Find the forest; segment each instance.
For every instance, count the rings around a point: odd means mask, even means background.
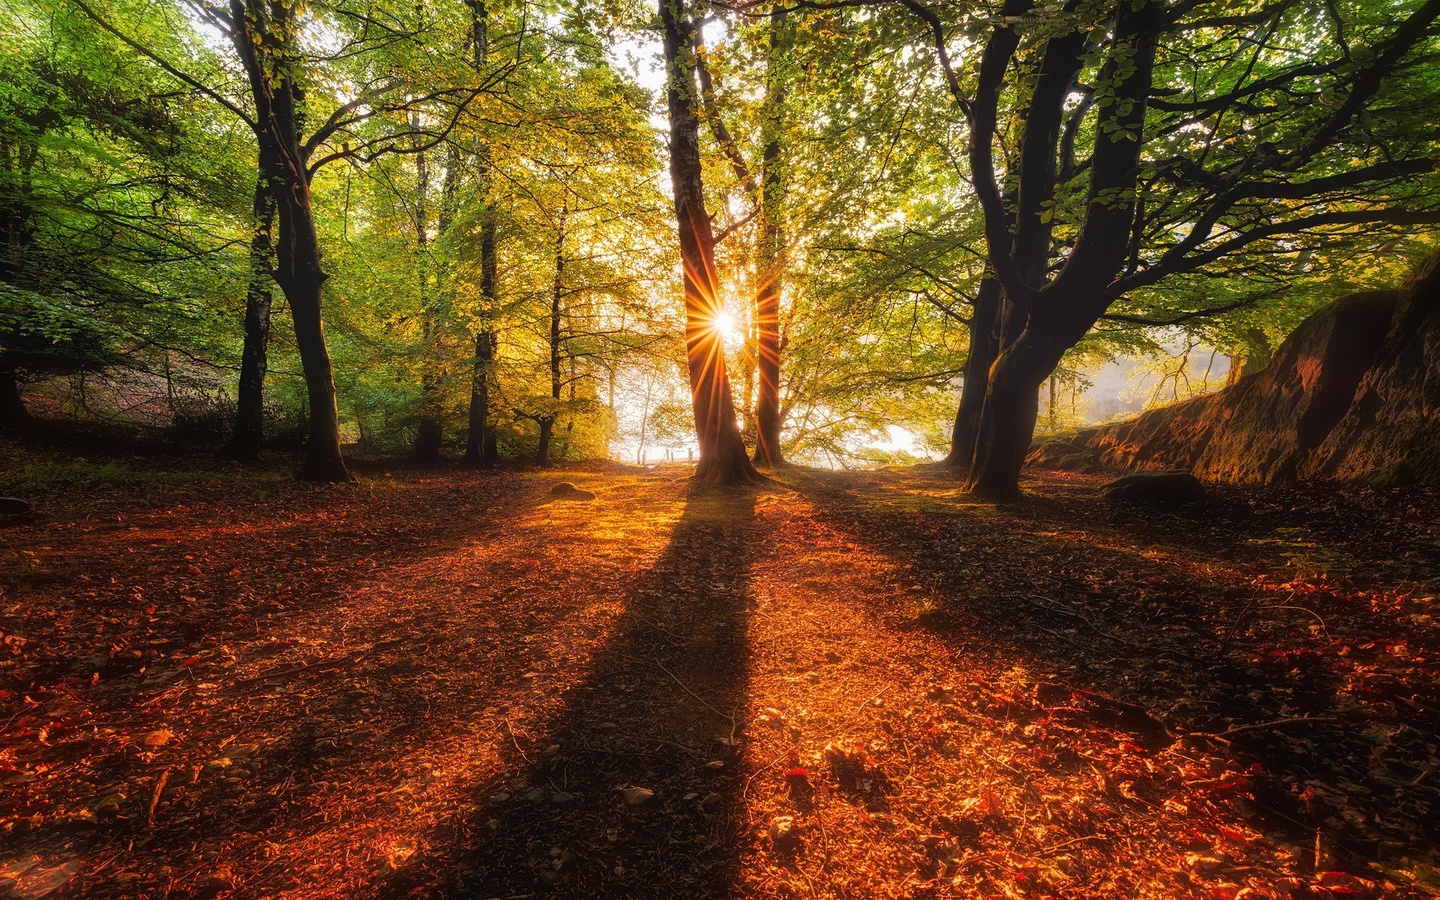
[[[1422,897],[1440,895],[1440,133],[1440,0],[8,0],[0,9],[0,811],[0,897]],[[1157,380],[1139,412],[1095,413],[1098,372],[1140,358]]]

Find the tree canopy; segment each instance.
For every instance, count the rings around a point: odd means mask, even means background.
[[[342,442],[430,459],[463,449],[469,461],[645,455],[646,442],[697,443],[703,470],[716,455],[848,465],[897,460],[897,432],[920,454],[944,455],[981,494],[1012,493],[1046,382],[1121,353],[1186,343],[1255,367],[1305,314],[1347,291],[1389,285],[1432,244],[1428,229],[1440,214],[1437,132],[1421,111],[1439,102],[1437,1],[1228,3],[1185,0],[960,3],[907,0],[735,4],[445,0],[432,3],[94,3],[89,0],[17,0],[0,13],[6,41],[0,52],[0,425],[23,432],[41,415],[192,429],[250,459],[267,443],[306,442],[308,478],[343,480]],[[673,421],[688,386],[698,438]]]

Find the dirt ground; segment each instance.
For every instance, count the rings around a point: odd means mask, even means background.
[[[1439,498],[1434,492],[1222,487],[1200,504],[1156,508],[1101,500],[1093,477],[1047,475],[1027,482],[1028,500],[999,506],[968,501],[948,474],[923,470],[847,473],[789,469],[763,490],[692,492],[686,469],[601,466],[555,471],[368,470],[354,486],[309,488],[280,470],[237,470],[203,462],[26,463],[10,457],[4,490],[29,492],[41,511],[0,528],[0,897],[1203,897],[1426,896],[1439,892],[1440,782]],[[548,490],[564,479],[597,498],[555,500]]]

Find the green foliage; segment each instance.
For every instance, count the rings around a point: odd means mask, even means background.
[[[477,333],[496,333],[494,424],[507,454],[530,455],[542,420],[554,423],[557,456],[576,459],[688,444],[694,437],[685,391],[679,276],[655,96],[617,61],[645,43],[652,5],[634,0],[554,0],[484,4],[484,21],[462,0],[425,4],[339,2],[299,8],[293,52],[270,60],[269,77],[299,84],[325,272],[325,320],[346,435],[386,451],[403,452],[424,420],[438,420],[452,452],[464,444]],[[1039,214],[1054,230],[1051,270],[1059,268],[1092,209],[1137,206],[1140,226],[1107,314],[1061,363],[1059,395],[1084,394],[1084,371],[1117,356],[1156,352],[1175,338],[1201,352],[1260,358],[1316,307],[1354,289],[1392,286],[1432,243],[1411,219],[1353,220],[1378,208],[1434,213],[1440,175],[1409,163],[1439,156],[1432,127],[1412,112],[1440,101],[1435,32],[1396,60],[1351,123],[1309,148],[1414,4],[1318,3],[1197,5],[1162,36],[1153,93],[1144,111],[1120,87],[1136,70],[1136,47],[1111,42],[1107,4],[1041,4],[1014,20],[1021,46],[1002,94],[996,141],[1004,188],[1013,180],[1044,41],[1080,30],[1090,38],[1067,108],[1074,152]],[[985,241],[965,153],[969,130],[936,70],[937,52],[917,17],[899,3],[789,12],[779,21],[712,10],[703,53],[713,80],[703,146],[725,303],[741,335],[728,351],[739,403],[751,420],[757,398],[755,296],[770,267],[779,272],[786,455],[801,461],[872,465],[945,450],[967,352],[972,302],[985,270]],[[138,392],[180,366],[199,405],[177,415],[193,430],[209,429],[235,389],[248,269],[256,146],[241,118],[254,103],[202,9],[178,1],[105,3],[97,21],[65,0],[16,0],[0,10],[0,293],[0,368],[63,393],[59,375],[100,372]],[[302,441],[305,396],[287,310],[277,302],[270,334],[269,434],[283,445]],[[997,8],[941,4],[960,93],[974,94],[979,46],[997,25]],[[1089,191],[1088,162],[1099,147],[1130,140],[1142,146],[1138,186]],[[1188,253],[1197,257],[1277,221],[1331,217],[1233,247],[1198,266],[1167,256],[1202,221],[1211,232]],[[766,165],[784,191],[768,238],[756,213]],[[499,250],[495,297],[482,290],[481,245],[492,222]],[[1053,420],[1042,388],[1042,428],[1073,428],[1082,403],[1056,404]],[[1206,215],[1219,190],[1260,183],[1211,218]],[[1327,180],[1315,197],[1292,196],[1285,184]]]

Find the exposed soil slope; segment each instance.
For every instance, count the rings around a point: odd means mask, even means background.
[[[1308,318],[1282,345],[1264,369],[1224,390],[1144,413],[1132,419],[1083,431],[1074,437],[1039,445],[1029,457],[1033,465],[1070,471],[1184,469],[1205,480],[1245,483],[1330,479],[1381,485],[1419,483],[1440,487],[1440,257],[1436,255],[1401,290],[1360,293],[1345,297]]]

